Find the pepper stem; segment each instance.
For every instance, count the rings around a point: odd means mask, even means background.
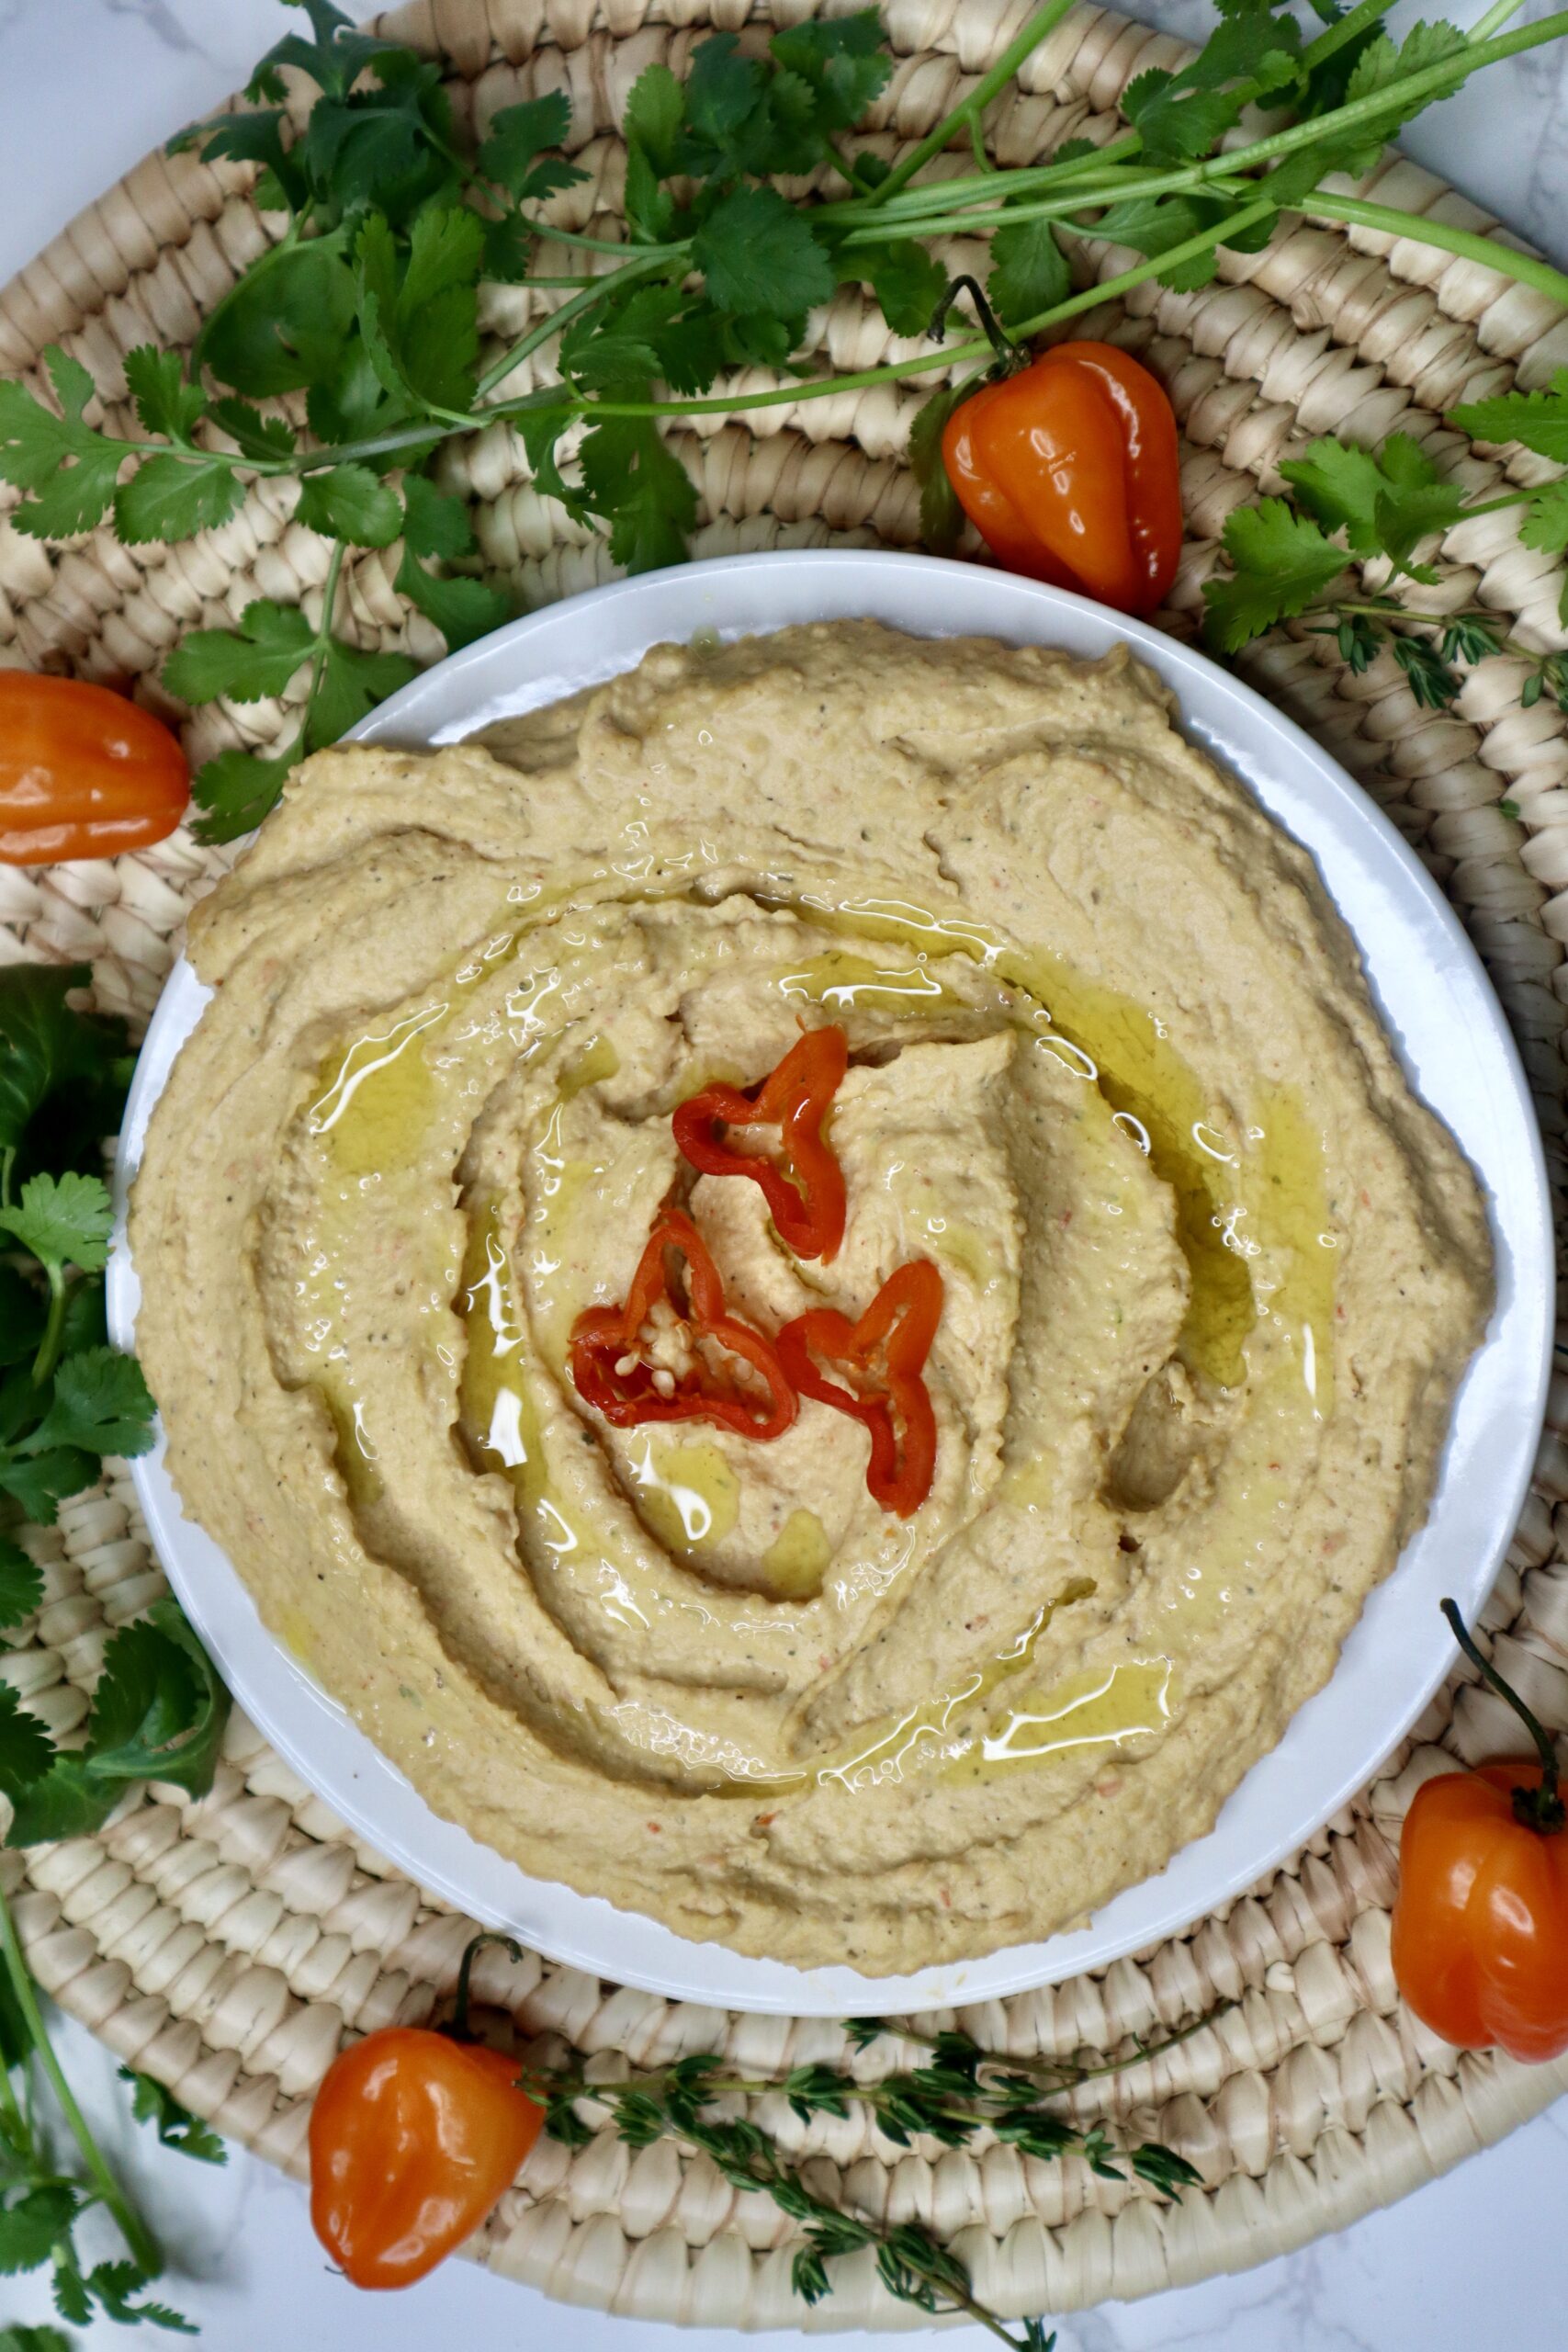
[[[501,1944],[513,1962],[519,1962],[523,1957],[521,1947],[514,1939],[502,1931],[486,1930],[476,1934],[465,1949],[457,1975],[452,2019],[446,2030],[450,2038],[462,2042],[471,2039],[468,2018],[471,1971],[477,1952],[486,1944]]]
[[[1000,324],[980,284],[972,275],[964,274],[951,279],[932,315],[928,332],[931,338],[938,342],[944,340],[948,317],[960,294],[966,291],[998,362],[1010,370],[1022,364],[1025,356]]]
[[[1514,1814],[1521,1825],[1547,1835],[1561,1832],[1568,1822],[1568,1814],[1559,1791],[1558,1761],[1552,1738],[1535,1714],[1479,1649],[1465,1626],[1456,1604],[1451,1599],[1443,1599],[1440,1607],[1463,1654],[1486,1681],[1506,1702],[1529,1730],[1541,1760],[1542,1777],[1539,1787],[1516,1786],[1511,1792]]]

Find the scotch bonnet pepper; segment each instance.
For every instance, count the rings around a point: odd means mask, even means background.
[[[1404,2002],[1434,2032],[1461,2048],[1501,2047],[1518,2062],[1544,2062],[1568,2052],[1568,1815],[1562,1799],[1554,1746],[1547,1730],[1474,1645],[1451,1600],[1441,1605],[1465,1654],[1521,1719],[1536,1745],[1537,1761],[1495,1760],[1427,1781],[1412,1801],[1401,1836],[1399,1888],[1391,1922],[1391,1961]]]
[[[1177,427],[1165,390],[1140,364],[1111,345],[1086,341],[1061,345],[978,390],[954,411],[943,432],[942,453],[947,473],[962,506],[1003,566],[1132,614],[1147,616],[1162,602],[1174,581],[1182,538]]]
[[[354,2285],[374,2290],[407,2287],[425,2276],[484,2221],[536,2143],[544,2121],[544,2108],[518,2086],[519,2059],[468,2039],[468,1986],[474,1954],[487,1941],[502,1942],[514,1960],[521,1954],[511,1939],[486,1932],[473,1939],[462,1960],[452,2025],[445,2030],[393,2026],[374,2030],[334,2058],[315,2098],[309,2132],[312,2224],[318,2237]]]
[[[159,842],[176,828],[189,798],[188,765],[177,740],[156,718],[123,695],[90,683],[0,668],[0,862],[26,865],[107,856]]]

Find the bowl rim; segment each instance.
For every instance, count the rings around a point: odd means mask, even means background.
[[[631,668],[649,646],[714,629],[722,637],[769,633],[805,618],[871,617],[934,639],[980,635],[1061,646],[1085,658],[1125,643],[1177,690],[1181,730],[1236,775],[1282,828],[1304,844],[1356,941],[1380,1014],[1413,1084],[1457,1135],[1486,1192],[1500,1284],[1492,1320],[1455,1399],[1430,1514],[1353,1625],[1333,1673],[1226,1799],[1211,1831],[1179,1849],[1164,1871],[1122,1891],[1083,1928],[898,1976],[870,1977],[839,1964],[806,1969],[685,1939],[653,1919],[524,1871],[434,1812],[261,1623],[246,1588],[218,1545],[183,1515],[158,1443],[129,1466],[156,1550],[178,1598],[243,1708],[297,1772],[356,1832],[424,1888],[558,1960],[615,1981],[708,2006],[803,2015],[912,2012],[1002,1996],[1083,1973],[1168,1939],[1269,1876],[1355,1795],[1408,1730],[1453,1665],[1453,1648],[1434,1604],[1440,1586],[1473,1618],[1492,1588],[1529,1483],[1551,1366],[1554,1261],[1544,1152],[1524,1069],[1503,1012],[1457,914],[1387,815],[1300,727],[1194,648],[1078,596],[984,566],[874,549],[808,548],[720,557],[610,583],[527,615],[432,667],[378,708],[349,741],[435,746]],[[155,1009],[130,1091],[115,1177],[116,1230],[107,1282],[111,1337],[131,1347],[140,1291],[125,1229],[126,1202],[152,1104],[209,993],[182,955]],[[1439,994],[1456,1023],[1445,1059],[1413,990]],[[1441,1107],[1464,1078],[1477,1091],[1462,1118]],[[1402,970],[1389,941],[1421,950],[1416,971]],[[1332,1726],[1342,1720],[1345,1759],[1335,1765]]]

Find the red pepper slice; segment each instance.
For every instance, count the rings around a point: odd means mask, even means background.
[[[693,1222],[682,1211],[662,1210],[647,1242],[624,1306],[587,1309],[574,1322],[570,1345],[571,1375],[581,1396],[614,1426],[624,1429],[649,1422],[705,1420],[756,1440],[770,1441],[783,1435],[798,1415],[798,1402],[772,1341],[749,1323],[726,1310],[723,1279]],[[676,1380],[671,1394],[662,1394],[641,1346],[640,1334],[654,1307],[662,1300],[691,1336],[692,1367]],[[707,1363],[696,1342],[707,1338],[753,1368],[766,1385],[767,1400]],[[684,1260],[685,1306],[671,1291],[667,1253],[671,1251]]]
[[[778,1234],[797,1257],[831,1261],[842,1242],[846,1219],[845,1182],[837,1157],[820,1135],[823,1123],[848,1066],[848,1040],[841,1026],[829,1025],[805,1033],[752,1094],[720,1083],[707,1087],[677,1108],[671,1122],[675,1142],[690,1164],[707,1175],[748,1175],[761,1186]],[[779,1157],[742,1153],[723,1142],[719,1127],[776,1125],[782,1129]]]
[[[780,1362],[797,1392],[863,1421],[872,1439],[866,1487],[882,1508],[907,1519],[927,1499],[935,1472],[936,1422],[922,1373],[942,1316],[943,1283],[936,1264],[922,1259],[902,1265],[890,1276],[856,1325],[832,1307],[808,1310],[782,1329],[777,1342]],[[881,1379],[882,1390],[841,1387],[818,1372],[813,1355],[841,1366],[862,1381]]]

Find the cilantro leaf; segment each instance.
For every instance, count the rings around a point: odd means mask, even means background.
[[[170,154],[196,149],[205,161],[227,160],[255,163],[263,168],[255,193],[259,209],[269,209],[263,195],[276,193],[278,207],[298,211],[308,192],[301,169],[285,148],[282,136],[286,116],[282,106],[223,114],[189,125],[166,144]]]
[[[1447,421],[1472,439],[1497,446],[1514,442],[1555,462],[1568,464],[1568,368],[1556,369],[1547,387],[1529,392],[1516,391],[1461,406],[1450,413]]]
[[[15,2275],[39,2267],[50,2259],[56,2242],[67,2233],[82,2201],[78,2190],[63,2184],[32,2188],[0,2206],[0,2274]]]
[[[1337,131],[1327,129],[1322,141],[1285,159],[1269,179],[1269,189],[1286,202],[1308,193],[1330,172],[1342,171],[1359,178],[1375,167],[1385,147],[1406,123],[1428,105],[1460,88],[1470,72],[1470,45],[1463,33],[1449,23],[1416,23],[1397,47],[1388,35],[1382,33],[1360,49],[1345,86],[1345,102],[1351,103],[1390,92],[1386,107],[1364,121]],[[1412,99],[1402,98],[1393,86],[1409,76],[1450,59],[1455,62],[1452,76],[1434,91]]]
[[[133,2301],[130,2299],[151,2282],[136,2262],[123,2260],[99,2262],[86,2276],[85,2286],[109,2320],[130,2326],[144,2321],[169,2332],[195,2335],[200,2332],[171,2306],[156,2301]]]
[[[957,544],[964,516],[946,469],[942,453],[942,436],[951,416],[977,388],[973,383],[939,389],[923,402],[912,421],[909,440],[909,462],[920,489],[921,538],[933,555],[951,555]]]
[[[160,2080],[127,2066],[118,2068],[119,2078],[133,2086],[132,2112],[137,2120],[153,2123],[160,2144],[203,2162],[221,2166],[227,2163],[227,2148],[221,2137],[204,2120],[192,2114]]]
[[[262,598],[246,605],[235,631],[194,631],[180,641],[164,664],[162,680],[169,691],[189,704],[201,705],[222,695],[241,704],[281,695],[313,648],[314,633],[301,609]]]
[[[779,64],[808,85],[815,101],[815,122],[820,136],[852,129],[891,80],[894,61],[887,51],[879,10],[870,8],[829,18],[810,18],[784,28],[770,40],[770,52]]]
[[[587,177],[585,171],[558,156],[540,162],[546,150],[561,148],[570,130],[571,107],[567,93],[559,91],[498,111],[476,156],[476,168],[485,177],[506,189],[520,201],[538,201]]]
[[[1344,528],[1350,552],[1359,555],[1384,553],[1411,576],[1429,580],[1436,575],[1409,562],[1412,551],[1421,537],[1450,526],[1464,512],[1464,491],[1443,479],[1428,457],[1408,435],[1391,435],[1377,453],[1348,446],[1329,435],[1312,442],[1301,458],[1285,461],[1280,470],[1295,489],[1300,502],[1327,530]]]
[[[230,519],[242,503],[243,490],[229,459],[216,456],[194,461],[170,452],[145,458],[114,495],[115,533],[126,544],[182,541]]]
[[[313,106],[297,151],[310,187],[325,215],[342,221],[372,206],[400,222],[416,215],[419,205],[456,190],[452,165],[441,148],[449,141],[449,108],[437,67],[409,53],[401,63],[388,51],[378,66],[378,90],[358,89],[343,98],[324,95]]]
[[[15,1498],[28,1519],[42,1526],[54,1523],[59,1502],[88,1487],[101,1474],[101,1461],[97,1455],[74,1447],[62,1447],[34,1454],[0,1453],[0,1489]]]
[[[474,544],[472,527],[468,508],[461,500],[442,492],[426,476],[409,475],[403,484],[405,512],[403,532],[406,547],[419,557],[452,558],[470,552]]]
[[[615,418],[594,426],[582,442],[581,463],[586,501],[592,510],[609,522],[611,556],[631,571],[648,571],[681,561],[684,554],[686,538],[696,519],[696,493],[683,468],[665,446],[652,419]]]
[[[210,1786],[229,1712],[229,1697],[199,1643],[172,1600],[155,1601],[145,1617],[114,1633],[107,1647],[84,1748],[69,1752],[54,1750],[47,1773],[11,1793],[16,1815],[6,1843],[15,1847],[85,1833],[101,1825],[131,1783],[151,1778],[199,1796]]]
[[[107,1263],[108,1240],[113,1226],[113,1211],[106,1185],[97,1178],[68,1170],[58,1178],[40,1173],[23,1185],[19,1204],[0,1207],[0,1231],[9,1233],[46,1266],[57,1270],[72,1262],[87,1272],[100,1272]]]
[[[120,1019],[76,1012],[66,1001],[70,992],[88,987],[92,976],[86,966],[48,967],[33,964],[0,967],[0,1166],[11,1156],[16,1174],[24,1167],[44,1165],[60,1170],[102,1164],[98,1139],[117,1129],[130,1068],[126,1029]]]
[[[39,1426],[17,1450],[33,1456],[61,1448],[79,1448],[101,1454],[136,1455],[152,1444],[152,1418],[155,1408],[137,1359],[107,1347],[92,1347],[66,1355],[56,1369],[50,1408]]]
[[[745,187],[722,198],[700,227],[693,241],[693,258],[715,303],[739,317],[753,312],[792,322],[831,297],[836,278],[828,253],[813,236],[805,217],[774,188]]]
[[[684,120],[690,130],[682,149],[682,166],[702,175],[736,164],[732,141],[762,95],[767,71],[761,60],[740,54],[737,34],[723,30],[700,42],[693,51],[684,91]]]
[[[627,140],[637,141],[660,176],[667,176],[678,168],[679,139],[686,103],[681,84],[669,66],[656,62],[646,67],[631,87],[625,110],[624,128]]]
[[[93,2314],[91,2299],[78,2267],[73,2262],[57,2266],[53,2281],[53,2298],[57,2312],[71,2324],[84,2326],[90,2324]]]
[[[1204,155],[1239,117],[1239,106],[1230,94],[1214,90],[1198,90],[1179,85],[1175,75],[1155,67],[1134,78],[1122,95],[1122,110],[1141,137],[1144,160],[1152,164],[1178,165]]]
[[[205,410],[205,397],[199,387],[185,381],[182,363],[178,353],[162,351],[152,345],[138,345],[126,355],[123,368],[140,422],[150,434],[178,442],[188,442]]]
[[[991,268],[987,286],[987,296],[1000,322],[1010,326],[1055,308],[1071,293],[1070,269],[1049,220],[1004,222],[991,242]]]
[[[247,86],[247,96],[258,98],[281,97],[285,90],[278,69],[286,65],[307,74],[324,94],[345,96],[363,72],[380,66],[395,46],[378,36],[358,31],[352,18],[325,0],[291,0],[291,5],[304,7],[310,17],[314,37],[310,41],[294,31],[285,35],[260,61]]]
[[[355,281],[342,250],[342,231],[290,247],[278,247],[245,274],[205,322],[196,351],[217,379],[253,399],[265,399],[307,387],[328,378],[340,362],[355,320]]]
[[[391,544],[402,529],[402,508],[394,492],[364,465],[345,464],[304,477],[295,518],[307,527],[355,545],[378,548]]]
[[[840,276],[869,284],[891,331],[901,335],[923,335],[929,329],[931,318],[946,289],[946,273],[940,263],[922,245],[911,239],[898,239],[881,244],[842,248],[836,260]]]
[[[86,368],[52,344],[44,354],[50,378],[63,413],[57,417],[15,380],[0,381],[0,478],[32,494],[11,516],[15,527],[38,537],[68,538],[95,527],[102,519],[113,496],[117,476],[130,445],[107,438],[84,422],[84,410],[96,389]]]
[[[1385,487],[1376,453],[1325,435],[1311,443],[1301,458],[1282,462],[1280,470],[1295,491],[1298,501],[1329,531],[1345,528],[1348,548],[1355,553],[1371,553],[1378,545],[1375,516],[1377,499]]]
[[[264,416],[254,405],[236,397],[226,396],[210,402],[209,419],[232,439],[241,454],[265,462],[285,458],[294,454],[298,436],[284,419]]]
[[[389,651],[361,650],[334,637],[328,640],[319,679],[307,718],[307,749],[317,750],[335,742],[382,700],[418,675],[419,665],[404,654]]]
[[[367,216],[355,247],[360,332],[376,375],[389,394],[425,408],[467,409],[472,399],[478,350],[477,283],[485,241],[483,222],[464,206],[428,209],[415,220],[406,257],[400,254],[389,222],[379,213]]]
[[[0,2352],[71,2352],[71,2346],[62,2332],[50,2324],[33,2325],[15,2323],[0,2329]]]
[[[1279,621],[1303,612],[1348,565],[1345,550],[1331,543],[1312,518],[1295,514],[1281,499],[1269,498],[1234,509],[1225,525],[1222,541],[1235,566],[1233,578],[1204,582],[1207,633],[1226,651],[1235,651]]]
[[[1539,551],[1559,555],[1568,548],[1568,476],[1535,491],[1520,527],[1520,537],[1525,546]]]
[[[0,1792],[11,1796],[41,1779],[51,1767],[57,1753],[44,1723],[21,1708],[16,1690],[0,1683]]]
[[[43,1571],[15,1542],[0,1537],[0,1629],[11,1629],[26,1621],[40,1605],[43,1589]]]
[[[231,748],[217,754],[198,770],[192,783],[192,800],[202,813],[194,829],[197,839],[207,845],[230,842],[254,830],[276,803],[291,768],[302,754],[298,741],[282,753],[271,758]]]
[[[513,614],[510,598],[476,579],[432,574],[417,560],[411,545],[407,546],[394,582],[397,593],[405,596],[439,628],[453,652],[502,625]]]

